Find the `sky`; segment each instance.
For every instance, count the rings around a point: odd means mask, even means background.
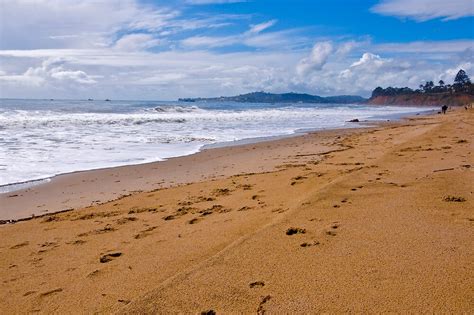
[[[327,96],[345,94],[368,96],[375,87],[399,86],[415,88],[429,80],[451,82],[460,67],[474,77],[474,1],[469,0],[184,0],[0,0],[0,98],[38,98],[172,100],[182,97],[228,96],[257,91],[280,93],[289,91]]]

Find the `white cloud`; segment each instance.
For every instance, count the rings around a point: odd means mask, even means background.
[[[150,34],[137,33],[135,34],[129,34],[122,37],[116,41],[114,48],[119,50],[128,51],[137,51],[147,49],[159,45],[160,40],[156,39]]]
[[[383,59],[378,55],[366,52],[362,56],[359,60],[351,64],[351,68],[361,67],[365,68],[365,70],[371,71],[377,69],[381,67],[385,64],[391,61],[390,59]]]
[[[248,32],[250,34],[257,34],[271,27],[277,23],[277,20],[274,19],[266,22],[254,25],[252,25]]]
[[[224,36],[220,37],[214,36],[216,37],[202,36],[193,36],[185,39],[181,41],[181,44],[187,47],[222,47],[232,45],[240,41],[240,36]]]
[[[63,66],[69,61],[64,58],[57,58],[49,58],[43,61],[40,66],[28,68],[23,74],[17,75],[8,75],[0,76],[0,79],[5,82],[15,82],[20,83],[23,85],[28,85],[39,86],[49,82],[48,81],[63,83],[84,84],[89,84],[98,83],[94,79],[85,72],[80,70],[75,70],[67,69]]]
[[[110,98],[137,99],[174,99],[181,97],[231,95],[258,90],[277,92],[293,91],[324,95],[347,94],[368,95],[377,86],[409,86],[414,88],[427,80],[451,82],[459,67],[465,68],[472,77],[474,60],[471,54],[464,53],[462,44],[455,52],[453,42],[439,43],[437,50],[446,51],[438,53],[442,58],[431,61],[417,51],[394,55],[369,42],[354,42],[319,42],[310,50],[265,49],[260,51],[224,53],[201,50],[176,50],[159,52],[129,51],[108,48],[94,49],[57,49],[0,51],[0,62],[3,72],[0,76],[2,83],[1,96],[18,97],[28,93],[29,97]],[[401,50],[412,50],[412,43],[391,43]],[[353,47],[349,55],[338,55],[337,51],[344,50],[346,45]],[[419,43],[420,47],[431,43]],[[301,64],[308,68],[301,69]]]
[[[82,84],[92,84],[97,82],[89,76],[83,71],[78,70],[76,71],[65,70],[61,68],[55,68],[50,71],[49,74],[52,78],[57,79],[63,81],[71,81]]]
[[[14,1],[0,0],[1,9],[0,14],[1,25],[0,30],[0,49],[33,49],[70,48],[89,49],[113,46],[118,34],[137,33],[151,33],[162,36],[169,36],[180,32],[201,29],[213,29],[230,25],[232,21],[249,18],[245,15],[236,15],[228,14],[208,16],[200,15],[196,17],[183,17],[181,11],[163,6],[158,7],[144,4],[138,0],[123,0],[119,1],[111,0],[92,1],[84,0],[67,1],[45,0],[20,0]]]
[[[109,0],[95,2],[82,0],[67,2],[48,0],[39,1],[29,0],[20,0],[16,1],[2,1],[1,19],[2,23],[2,39],[0,43],[0,48],[5,49],[59,48],[90,48],[97,47],[96,44],[108,44],[108,37],[123,26],[132,22],[137,16],[140,10],[134,1],[128,0],[117,2]]]
[[[367,95],[376,85],[407,85],[415,87],[425,80],[444,80],[448,83],[459,66],[473,72],[473,40],[429,41],[377,44],[365,39],[335,38],[319,40],[313,47],[309,47],[316,39],[304,37],[302,29],[270,30],[278,21],[272,20],[252,25],[253,17],[246,15],[194,15],[136,0],[115,1],[111,0],[92,1],[80,0],[72,2],[49,0],[24,0],[12,1],[0,0],[1,41],[0,46],[0,97],[81,98],[174,99],[179,97],[229,95],[259,90],[274,92],[294,91],[325,95],[354,93]],[[233,25],[238,21],[245,21],[247,29],[236,34],[216,32],[217,28]],[[224,54],[224,50],[238,52]],[[226,46],[230,49],[212,49]],[[228,35],[210,36],[217,33]]]
[[[345,55],[352,51],[355,47],[356,45],[354,41],[350,41],[343,44],[336,50],[336,54]]]
[[[457,64],[453,67],[446,69],[443,73],[439,75],[438,79],[447,82],[452,82],[454,79],[460,68],[468,72],[474,70],[474,62],[462,62],[458,64]]]
[[[333,51],[333,46],[331,42],[323,42],[317,43],[313,46],[310,56],[301,60],[297,66],[297,72],[301,75],[305,75],[313,71],[321,70],[326,63],[328,58]]]
[[[446,41],[419,41],[404,43],[393,43],[381,44],[377,45],[377,50],[381,52],[400,53],[443,53],[458,52],[463,51],[467,49],[474,49],[474,40],[448,40]]]
[[[217,4],[225,4],[232,3],[247,2],[247,0],[186,0],[186,3],[194,5],[198,5]]]
[[[258,34],[250,36],[246,36],[243,40],[242,43],[250,47],[263,48],[269,48],[281,50],[291,50],[295,46],[299,44],[306,44],[306,39],[299,36],[295,30],[286,30],[284,31],[270,32],[262,34]]]
[[[186,38],[181,41],[182,45],[189,48],[202,48],[206,47],[210,48],[230,46],[236,44],[240,44],[256,48],[276,48],[280,49],[285,48],[290,48],[299,41],[300,37],[296,34],[296,30],[290,30],[261,33],[265,30],[276,24],[277,20],[271,20],[266,22],[250,26],[249,30],[238,34],[226,36],[199,36],[199,35]]]
[[[440,18],[446,21],[474,15],[474,3],[470,0],[400,0],[384,0],[370,9],[376,13],[385,15],[410,18],[419,21],[426,21],[431,19]]]

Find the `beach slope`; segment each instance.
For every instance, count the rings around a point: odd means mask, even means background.
[[[136,193],[110,202],[3,226],[0,231],[0,312],[134,313],[259,312],[427,312],[472,313],[474,297],[474,237],[473,166],[474,111],[456,110],[447,114],[416,118],[363,130],[313,134],[240,148],[249,154],[248,163],[272,166],[261,171],[209,178],[177,186]]]

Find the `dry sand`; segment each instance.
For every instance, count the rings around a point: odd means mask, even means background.
[[[110,181],[104,174],[114,173],[125,191],[147,189],[147,185],[178,186],[137,193],[113,201],[0,227],[0,314],[33,312],[50,313],[163,313],[174,312],[193,313],[205,311],[258,313],[295,312],[415,312],[470,313],[474,312],[474,238],[473,173],[474,111],[459,110],[448,114],[412,119],[402,123],[355,131],[342,130],[244,146],[205,151],[193,156],[147,165],[73,174],[61,186],[75,200],[88,199],[86,185],[93,196],[100,189],[110,200],[115,186],[103,189]],[[2,207],[33,205],[39,200],[49,202],[49,208],[61,203],[60,185],[52,193],[39,186],[33,190],[0,200]],[[95,176],[95,182],[69,187],[71,182],[81,183],[84,175]],[[168,168],[168,176],[175,176],[174,183],[167,177],[153,171],[154,167]],[[134,179],[141,176],[148,178],[139,185]],[[36,191],[37,199],[31,200],[31,191]]]

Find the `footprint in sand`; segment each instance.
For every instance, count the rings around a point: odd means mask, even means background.
[[[168,215],[164,217],[163,216],[163,220],[167,221],[175,219],[177,217],[174,215]]]
[[[156,212],[159,210],[155,207],[141,208],[134,207],[129,210],[128,214],[137,214],[145,212]]]
[[[306,233],[306,229],[300,228],[290,227],[292,228],[288,228],[286,232],[286,235],[290,235],[289,236],[297,234],[304,234]]]
[[[265,313],[264,306],[271,298],[271,296],[269,295],[265,296],[264,296],[259,304],[258,308],[257,309],[257,314],[263,314]]]
[[[257,282],[253,282],[249,284],[249,287],[252,288],[260,288],[266,285],[265,284],[263,281],[255,281]]]
[[[81,233],[76,236],[81,237],[83,237],[91,235],[97,235],[112,232],[116,231],[116,229],[112,226],[108,224],[104,227],[105,228],[94,230],[89,232]]]
[[[240,208],[236,211],[247,211],[252,209],[255,207],[244,206]]]
[[[135,239],[140,239],[150,235],[150,231],[151,232],[159,227],[156,226],[152,226],[144,230],[139,232],[139,233],[134,236]]]
[[[113,211],[111,212],[107,212],[91,213],[83,215],[80,216],[73,219],[72,219],[73,221],[78,220],[89,220],[99,218],[104,218],[116,216],[120,214],[121,213],[117,211]]]
[[[459,196],[453,196],[449,195],[445,197],[442,199],[446,202],[464,202],[467,200],[463,197]]]
[[[117,220],[116,221],[117,224],[121,225],[131,222],[139,220],[135,217],[124,217],[122,218],[121,218]]]
[[[111,261],[115,258],[122,256],[122,253],[120,252],[114,252],[116,253],[112,253],[106,254],[100,257],[99,261],[101,262],[99,263],[106,263]]]
[[[86,276],[89,278],[91,278],[99,275],[100,271],[99,270],[95,270],[93,271]]]
[[[226,188],[218,188],[220,189],[215,189],[212,193],[213,195],[217,197],[220,196],[225,196],[230,195],[230,189]]]
[[[253,200],[257,200],[262,196],[257,195],[253,195],[251,198]]]
[[[188,224],[195,224],[200,220],[198,218],[194,218],[190,220],[189,219]]]
[[[70,241],[72,242],[68,242],[65,244],[76,245],[81,245],[86,243],[86,241],[85,240],[77,239],[79,240]]]
[[[300,246],[306,248],[304,247],[309,247],[313,246],[320,245],[320,242],[318,241],[314,241],[311,243],[305,242],[301,244],[300,245]]]
[[[46,216],[46,218],[42,220],[43,221],[40,223],[44,223],[55,222],[60,221],[60,218],[57,216]]]
[[[58,289],[54,289],[40,294],[40,296],[41,298],[49,296],[56,293],[62,292],[64,290],[61,288],[56,288]]]
[[[240,184],[236,186],[236,188],[244,190],[252,190],[253,185],[249,184]]]
[[[12,249],[18,249],[29,245],[29,243],[30,242],[26,241],[15,245],[9,248]]]

